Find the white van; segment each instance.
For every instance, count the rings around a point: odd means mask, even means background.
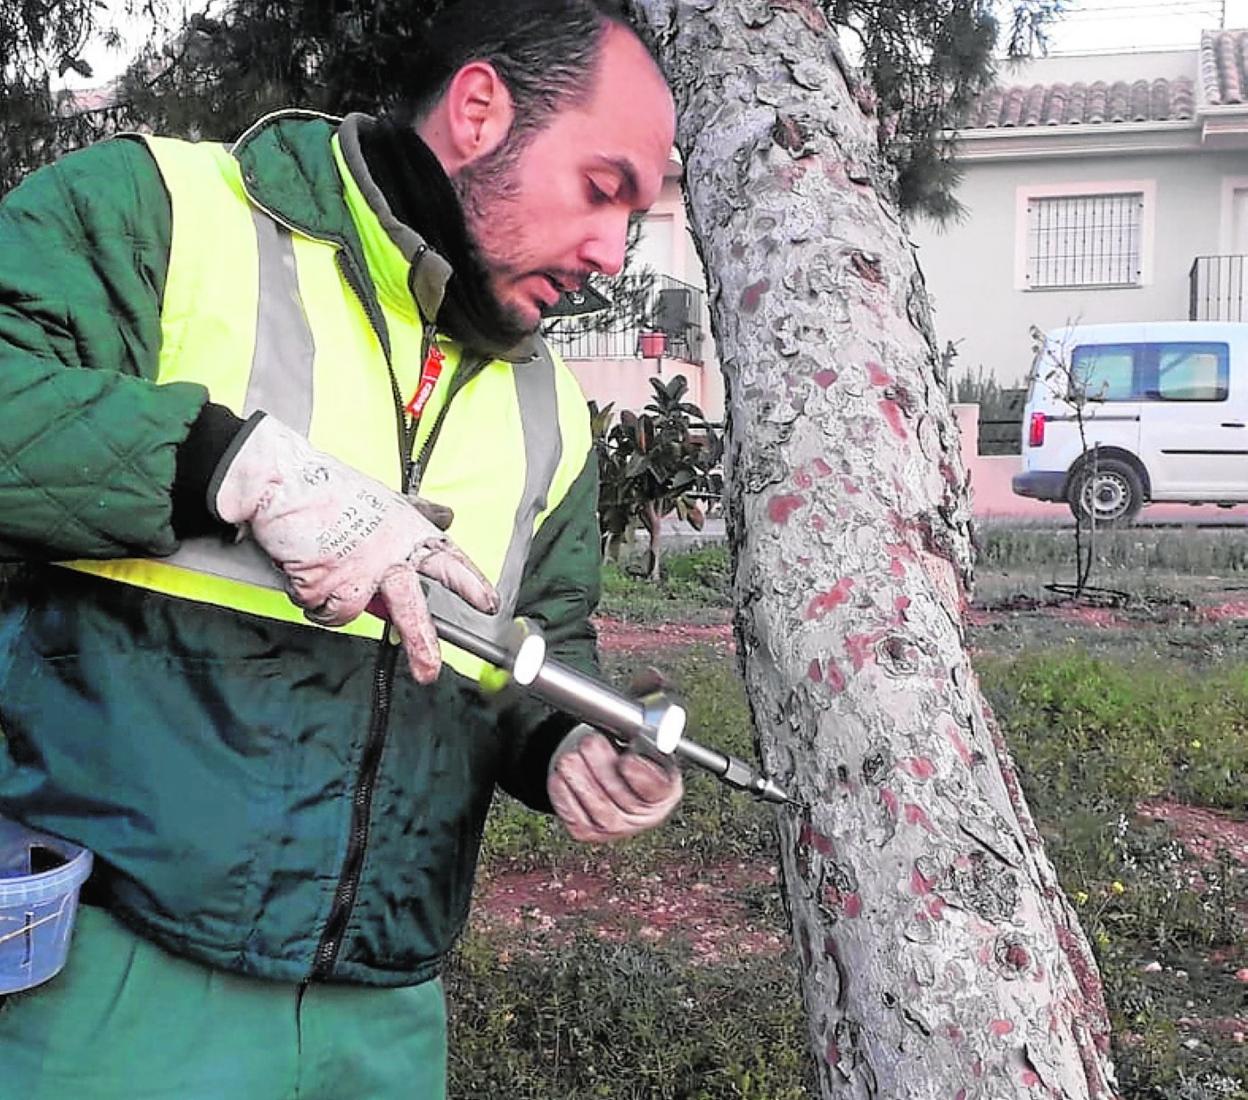
[[[1048,331],[1032,365],[1022,428],[1023,472],[1013,477],[1012,490],[1021,496],[1068,503],[1074,513],[1102,524],[1128,524],[1147,502],[1213,503],[1227,507],[1248,500],[1248,323],[1200,322],[1160,322],[1077,325]]]

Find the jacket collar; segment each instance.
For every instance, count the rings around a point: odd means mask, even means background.
[[[371,213],[409,265],[408,285],[424,319],[434,324],[452,268],[420,235],[396,219],[369,173],[359,150],[358,128],[365,115],[351,114],[344,119],[312,111],[291,109],[274,113],[257,120],[230,148],[240,165],[246,191],[251,200],[279,221],[308,236],[341,245],[361,274],[369,271],[364,246],[343,195],[343,183],[330,141],[337,131],[343,160]],[[537,355],[537,337],[527,337],[505,355],[508,362],[524,362]]]

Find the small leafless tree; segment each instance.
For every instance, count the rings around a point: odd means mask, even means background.
[[[1031,329],[1034,355],[1032,373],[1033,394],[1041,386],[1069,410],[1079,435],[1080,457],[1072,466],[1068,482],[1067,499],[1074,517],[1075,577],[1073,585],[1053,584],[1050,589],[1081,599],[1101,590],[1091,588],[1090,581],[1095,562],[1098,531],[1104,525],[1098,507],[1098,495],[1105,488],[1103,479],[1110,471],[1102,459],[1099,441],[1089,442],[1088,425],[1091,404],[1103,402],[1107,396],[1107,380],[1094,380],[1075,367],[1073,359],[1074,322],[1068,322],[1059,339],[1055,340],[1034,325]]]

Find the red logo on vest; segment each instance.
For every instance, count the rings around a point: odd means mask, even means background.
[[[444,354],[437,345],[433,344],[430,348],[424,365],[416,392],[405,407],[408,414],[415,418],[419,418],[431,395],[440,376],[445,358]]]

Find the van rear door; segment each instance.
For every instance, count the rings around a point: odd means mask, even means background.
[[[1248,398],[1242,378],[1236,387],[1231,384],[1230,347],[1227,341],[1156,339],[1145,344],[1144,401],[1141,405],[1141,445],[1152,483],[1152,499],[1248,500]]]

